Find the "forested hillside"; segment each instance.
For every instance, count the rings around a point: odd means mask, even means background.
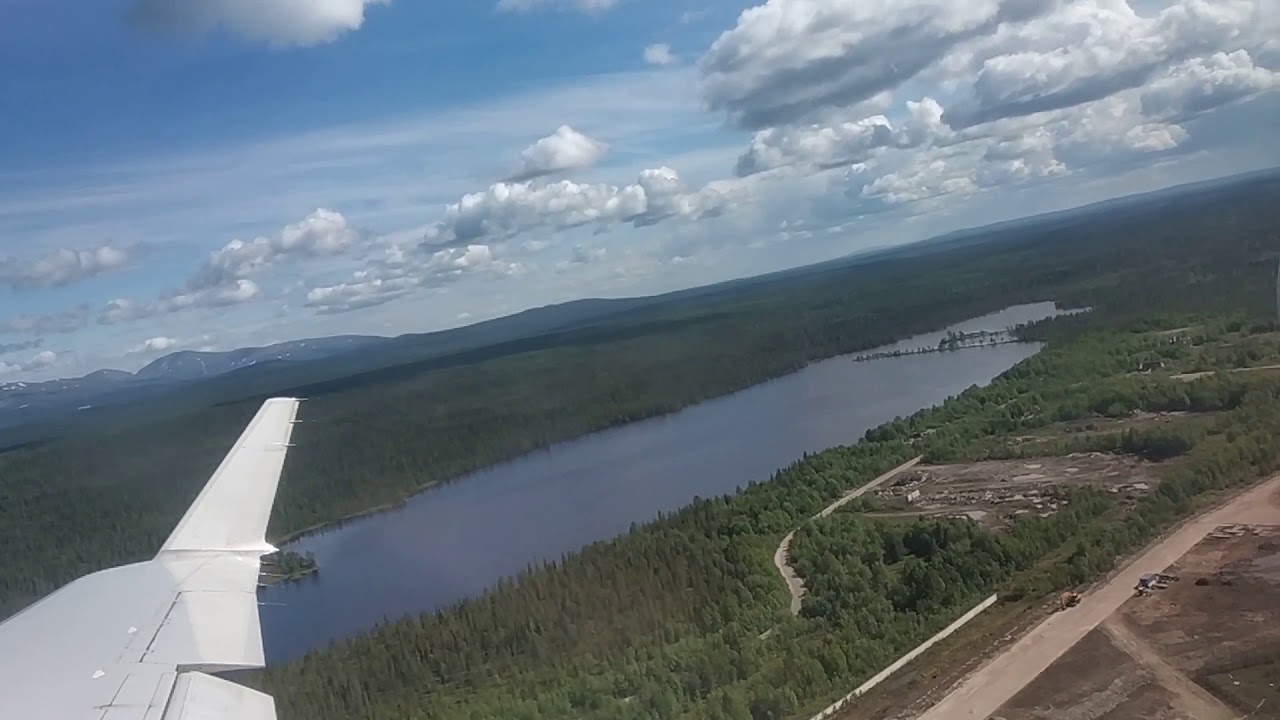
[[[796,369],[811,360],[873,346],[1016,303],[1049,299],[1095,312],[1028,329],[1051,346],[992,385],[873,432],[864,443],[810,457],[739,496],[707,501],[444,613],[406,620],[263,676],[286,718],[786,717],[822,704],[958,613],[958,609],[999,582],[1041,592],[1054,577],[1036,563],[1063,542],[1067,522],[1094,540],[1066,566],[1073,573],[1095,573],[1125,549],[1191,507],[1199,491],[1246,481],[1274,466],[1280,429],[1276,385],[1264,374],[1183,382],[1164,375],[1130,376],[1134,366],[1166,347],[1148,330],[1194,324],[1213,339],[1268,321],[1280,241],[1280,180],[1273,178],[1216,190],[1140,216],[1096,217],[1041,232],[1030,229],[980,245],[842,268],[645,312],[491,354],[410,366],[311,389],[272,525],[276,537],[402,498],[418,488],[589,431],[668,411]],[[846,514],[797,535],[797,562],[815,576],[815,592],[801,619],[788,619],[786,593],[768,560],[780,537],[842,491],[922,451],[933,461],[1018,452],[999,440],[1006,434],[1072,418],[1181,406],[1222,410],[1211,430],[1176,443],[1138,438],[1087,441],[1175,446],[1160,492],[1122,524],[1104,499],[1082,499],[1069,513],[1027,523],[1012,535],[989,541],[950,521],[929,529],[937,549],[908,557],[874,556],[868,533],[899,533]],[[0,609],[11,610],[85,571],[152,553],[258,405],[255,398],[213,408],[195,408],[162,423],[105,430],[0,455]],[[897,579],[865,590],[884,595],[850,616],[830,593],[863,590],[816,571],[829,551]],[[1172,361],[1229,368],[1238,355],[1201,352]],[[978,580],[933,592],[957,572]],[[1264,355],[1276,338],[1258,334]]]
[[[1266,373],[1213,376],[1185,382],[1174,373],[1212,360],[1235,368],[1218,350],[1225,342],[1261,362],[1280,360],[1280,335],[1235,319],[1175,318],[1172,323],[1199,322],[1195,336],[1177,345],[1145,323],[1122,322],[1111,330],[1080,318],[1051,321],[1037,330],[1068,335],[985,388],[975,388],[943,405],[870,431],[865,442],[808,457],[740,495],[701,502],[690,508],[447,611],[394,623],[371,634],[268,672],[261,683],[278,697],[285,717],[578,718],[784,718],[821,708],[998,587],[1015,597],[1041,595],[1108,569],[1117,557],[1195,507],[1204,491],[1246,483],[1280,466],[1280,379]],[[1124,418],[1135,412],[1215,411],[1210,424],[1186,423],[1147,430],[1065,436],[1039,453],[1161,451],[1160,488],[1135,506],[1121,509],[1110,495],[1086,488],[1069,492],[1070,507],[1047,518],[1028,517],[1004,534],[989,534],[970,521],[946,519],[905,523],[863,518],[853,507],[800,529],[793,550],[797,568],[811,585],[800,619],[792,619],[769,557],[779,538],[839,494],[916,454],[953,461],[1015,456],[1025,451],[1011,438],[1081,417]],[[1132,373],[1151,354],[1168,358],[1168,370],[1158,374]]]

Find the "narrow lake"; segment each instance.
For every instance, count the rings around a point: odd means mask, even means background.
[[[381,621],[433,610],[484,592],[501,579],[626,531],[633,522],[644,522],[702,497],[715,497],[768,477],[804,454],[858,441],[868,428],[933,405],[976,384],[983,384],[1038,350],[1036,344],[1008,344],[991,347],[854,362],[844,356],[813,364],[799,372],[662,417],[590,435],[493,467],[416,495],[403,507],[297,540],[288,549],[315,553],[321,573],[300,582],[260,590],[262,626],[268,663],[286,661],[334,641],[369,629]],[[1051,302],[1014,307],[947,328],[959,332],[996,330],[1058,314]],[[908,339],[882,350],[936,346],[945,331]]]

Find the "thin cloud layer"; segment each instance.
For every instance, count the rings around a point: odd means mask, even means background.
[[[368,271],[357,271],[350,281],[328,286],[313,287],[307,294],[306,305],[322,313],[334,314],[354,311],[383,304],[407,295],[416,284],[404,279],[387,279],[372,276]]]
[[[39,337],[52,334],[69,334],[85,328],[88,324],[90,316],[90,308],[86,303],[70,309],[51,313],[18,315],[0,319],[0,335],[13,334],[23,334]]]
[[[390,0],[136,0],[130,10],[130,19],[141,26],[158,30],[188,33],[204,33],[222,29],[254,42],[261,42],[274,46],[310,46],[331,42],[363,25],[366,11],[370,6],[390,4]]]
[[[61,249],[47,255],[26,262],[13,258],[0,258],[0,284],[4,284],[15,290],[23,290],[35,288],[61,287],[100,276],[123,268],[135,261],[145,252],[145,246],[138,244],[124,245],[108,242],[94,247],[79,249]]]
[[[191,309],[227,307],[246,303],[258,297],[260,289],[256,282],[246,279],[239,279],[224,285],[184,291],[170,291],[151,301],[136,301],[124,298],[110,300],[98,317],[98,322],[105,325],[112,325],[165,315]]]
[[[0,343],[0,354],[5,354],[24,351],[41,347],[44,342],[44,338],[35,338],[25,341],[10,343]]]
[[[481,273],[498,276],[514,274],[519,270],[518,265],[498,260],[489,245],[477,244],[443,249],[430,252],[420,246],[409,247],[392,243],[387,245],[381,257],[373,260],[369,268],[356,271],[348,281],[332,285],[314,287],[307,292],[306,306],[324,314],[343,313],[379,305],[401,298],[420,288],[436,287],[459,280],[467,276]]]
[[[561,11],[569,10],[592,14],[601,13],[612,9],[618,5],[621,0],[499,0],[495,7],[500,12],[508,12],[525,13],[545,9]]]
[[[521,153],[520,166],[510,180],[516,182],[523,181],[569,171],[588,168],[599,162],[609,151],[608,145],[584,134],[567,125],[563,125],[550,135],[539,139]]]

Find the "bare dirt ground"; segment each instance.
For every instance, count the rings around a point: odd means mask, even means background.
[[[1125,652],[1136,665],[1149,673],[1152,678],[1170,694],[1169,706],[1175,712],[1197,720],[1230,720],[1236,716],[1232,710],[1161,656],[1159,652],[1139,636],[1120,618],[1113,616],[1102,623],[1100,629],[1115,647]],[[1054,670],[1052,665],[1043,677],[1053,676]],[[1074,684],[1076,678],[1067,678],[1070,684]]]
[[[1278,707],[1267,708],[1261,685],[1235,697],[1219,689],[1221,676],[1233,674],[1235,664],[1251,678],[1272,677],[1279,655],[1272,651],[1280,639],[1280,604],[1275,601],[1280,588],[1280,531],[1241,526],[1280,525],[1280,479],[1279,475],[1219,507],[1190,520],[1084,596],[1078,606],[1050,616],[962,683],[922,716],[921,720],[1065,718],[1071,720],[1098,720],[1239,717],[1280,717]],[[1133,589],[1141,575],[1168,569],[1183,579],[1148,597],[1134,598]],[[1263,706],[1244,711],[1242,705],[1263,701]],[[1105,630],[1093,632],[1106,621]]]
[[[995,717],[1010,720],[1064,716],[1087,718],[1184,718],[1192,720],[1220,720],[1280,717],[1276,672],[1280,653],[1280,607],[1274,600],[1280,588],[1280,526],[1227,526],[1212,533],[1167,570],[1183,579],[1148,597],[1132,598],[996,712]]]
[[[1131,456],[1097,453],[1081,453],[1064,456],[1021,460],[990,461],[950,465],[919,466],[898,476],[891,486],[880,489],[875,495],[895,510],[868,516],[913,516],[934,515],[967,517],[993,529],[1005,526],[1012,517],[1025,514],[1052,515],[1066,502],[1058,496],[1058,488],[1087,485],[1102,487],[1132,502],[1149,493],[1159,482],[1152,464]]]
[[[789,551],[795,533],[794,529],[783,538],[774,554],[774,563],[780,574],[786,583],[791,596],[790,610],[793,616],[797,616],[800,611],[805,590],[803,579],[798,575],[790,562]],[[921,456],[908,461],[861,486],[846,493],[808,520],[829,516],[841,507],[856,498],[878,487],[893,477],[914,467],[922,460]]]
[[[1125,626],[1160,659],[1194,681],[1205,694],[1216,698],[1232,717],[1280,718],[1280,571],[1280,525],[1239,525],[1220,527],[1170,568],[1183,579],[1163,592],[1144,598],[1135,598],[1126,603],[1114,619]]]
[[[1059,681],[1051,684],[1043,680],[1049,673],[1043,675],[1003,706],[994,717],[1010,720],[1063,718],[1069,720],[1197,720],[1193,717],[1171,710],[1175,700],[1173,694],[1145,672],[1101,630],[1095,630],[1088,634],[1056,662],[1050,672],[1059,675]],[[1168,712],[1152,713],[1151,708],[1166,708]],[[1067,677],[1071,678],[1071,683],[1061,682]]]

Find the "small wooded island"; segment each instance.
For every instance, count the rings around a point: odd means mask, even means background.
[[[263,586],[269,586],[294,581],[318,572],[318,566],[312,553],[301,554],[285,550],[262,557],[259,583]]]

